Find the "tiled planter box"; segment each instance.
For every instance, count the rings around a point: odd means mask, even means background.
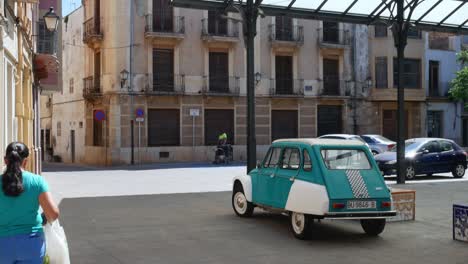
[[[416,191],[412,190],[400,189],[392,188],[391,193],[393,202],[392,206],[395,211],[396,209],[397,215],[388,220],[390,221],[411,221],[415,220],[415,209]]]
[[[468,242],[468,206],[458,205],[454,204],[453,207],[453,239],[461,241]]]

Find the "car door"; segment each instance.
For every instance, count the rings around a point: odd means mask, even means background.
[[[291,187],[295,179],[299,175],[300,171],[301,163],[301,158],[300,149],[295,147],[286,147],[283,151],[281,158],[280,165],[273,180],[274,180],[274,184],[272,202],[272,206],[276,208],[284,209],[288,198]]]
[[[440,147],[438,141],[430,141],[422,146],[417,157],[415,161],[415,168],[418,173],[433,173],[441,171],[440,160]]]
[[[456,153],[451,142],[444,140],[439,141],[439,142],[441,150],[440,155],[440,171],[443,172],[450,172],[455,165],[456,159]]]
[[[258,173],[253,185],[253,198],[254,202],[265,205],[272,206],[272,200],[274,185],[274,178],[276,175],[280,159],[282,149],[279,147],[271,147],[266,156],[262,164],[261,168],[259,168]]]

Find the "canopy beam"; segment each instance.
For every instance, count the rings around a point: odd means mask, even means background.
[[[449,18],[456,12],[464,5],[467,3],[465,2],[463,2],[461,3],[441,21],[437,24],[439,26]]]

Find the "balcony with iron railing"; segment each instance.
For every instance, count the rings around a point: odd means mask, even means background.
[[[201,20],[202,24],[202,39],[206,42],[218,42],[231,43],[235,43],[239,41],[239,22],[232,20],[227,21],[219,20],[213,20],[206,18]]]
[[[448,92],[450,89],[450,82],[446,82],[440,81],[441,82],[426,81],[426,84],[427,90],[426,94],[429,100],[433,99],[438,100],[436,99],[443,100],[448,100],[448,96],[449,96]]]
[[[349,31],[347,30],[343,30],[332,28],[319,28],[318,31],[318,43],[320,48],[337,49],[343,49],[349,46],[350,46],[351,40],[351,36]]]
[[[275,79],[270,79],[270,96],[277,97],[297,97],[304,96],[304,80],[302,79],[283,78],[279,79]]]
[[[150,39],[161,40],[170,40],[179,41],[183,39],[185,34],[185,17],[181,16],[171,17],[173,16],[167,16],[168,19],[164,19],[160,17],[155,17],[151,14],[147,14],[145,17],[145,37]]]
[[[93,45],[102,41],[103,37],[102,22],[102,18],[91,18],[89,19],[83,23],[83,41],[84,43],[89,45]]]
[[[88,100],[92,99],[103,96],[102,95],[102,91],[101,86],[100,77],[90,76],[88,77],[83,79],[83,97]]]
[[[303,45],[304,41],[304,30],[303,26],[280,27],[272,23],[269,27],[269,38],[273,46],[299,46]]]
[[[234,76],[204,76],[204,84],[202,88],[202,94],[209,95],[239,96],[240,92],[240,77]]]
[[[349,82],[345,80],[341,80],[339,76],[324,76],[323,80],[319,80],[319,83],[320,87],[318,95],[321,96],[350,96],[351,92],[348,88],[348,84]]]
[[[153,81],[149,88],[146,92],[148,95],[179,94],[185,94],[185,75],[176,75],[172,74],[170,75],[157,75],[153,76]]]

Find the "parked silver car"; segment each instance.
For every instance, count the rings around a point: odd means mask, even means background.
[[[370,134],[366,134],[368,135],[361,135],[361,138],[368,144],[371,149],[372,153],[375,155],[383,153],[391,150],[396,144],[397,143],[393,141],[380,135]]]
[[[323,135],[318,138],[327,139],[335,139],[352,140],[356,140],[366,144],[367,147],[372,151],[372,150],[370,147],[360,136],[351,134],[326,134],[328,135]]]

